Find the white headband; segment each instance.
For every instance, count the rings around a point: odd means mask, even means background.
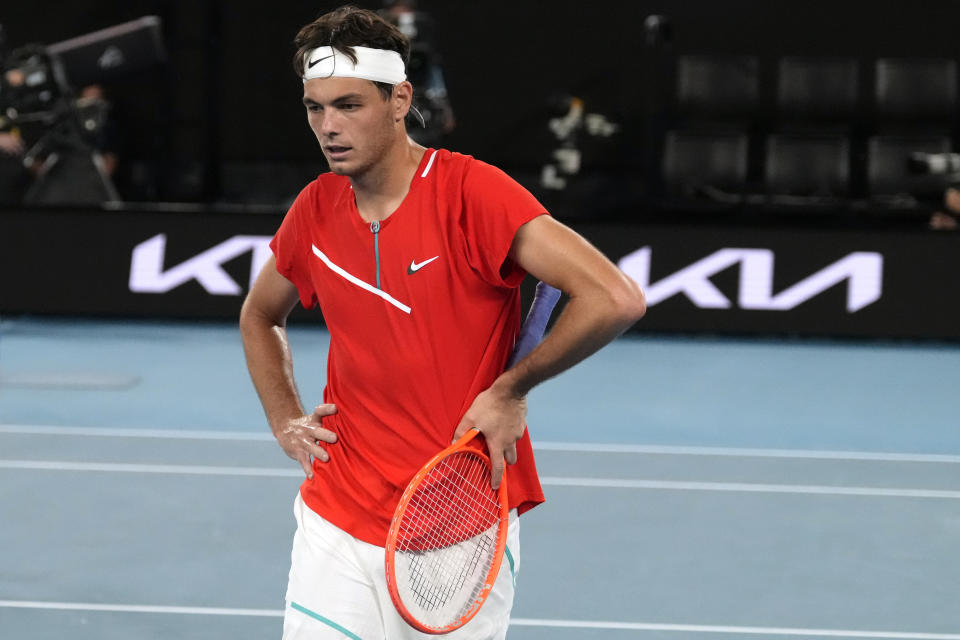
[[[303,81],[317,78],[344,77],[358,78],[390,84],[398,84],[406,79],[403,60],[397,51],[376,49],[359,46],[353,47],[357,58],[356,66],[349,57],[340,51],[330,46],[323,46],[314,49],[305,56]]]

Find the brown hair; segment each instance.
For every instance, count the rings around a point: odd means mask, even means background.
[[[374,12],[347,5],[321,16],[301,29],[293,41],[298,50],[293,59],[294,69],[299,78],[304,75],[305,57],[314,48],[322,46],[332,46],[346,55],[356,64],[357,60],[353,47],[359,46],[396,51],[402,58],[405,68],[409,62],[410,46],[409,39],[393,25],[383,19]],[[387,83],[375,82],[382,96],[386,101],[392,94],[393,86]]]

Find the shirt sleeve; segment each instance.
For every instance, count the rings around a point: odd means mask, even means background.
[[[541,215],[548,215],[546,209],[532,194],[502,171],[486,163],[475,160],[471,163],[464,177],[463,194],[463,211],[460,224],[465,237],[468,264],[486,281],[495,286],[512,288],[519,286],[526,274],[524,270],[510,259],[508,255],[515,235],[521,226]]]
[[[306,217],[310,211],[309,200],[312,189],[309,185],[298,196],[286,214],[280,227],[271,241],[270,247],[276,259],[277,271],[284,277],[296,286],[302,305],[308,309],[312,308],[318,303],[310,275],[304,259],[310,253],[310,239]]]

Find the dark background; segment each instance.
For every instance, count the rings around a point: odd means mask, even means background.
[[[646,117],[662,89],[661,61],[676,53],[731,53],[759,55],[762,74],[772,74],[772,61],[783,55],[840,55],[861,58],[864,71],[877,56],[956,57],[960,4],[950,0],[868,2],[791,0],[661,1],[452,2],[421,0],[418,8],[432,15],[458,125],[443,145],[501,166],[530,186],[549,152],[548,103],[558,93],[583,97],[588,112],[602,113],[623,127],[618,138],[585,150],[584,188],[576,194],[579,208],[608,207],[602,193],[612,179],[620,189],[642,188]],[[276,202],[293,196],[303,180],[323,169],[323,161],[303,118],[299,82],[291,70],[292,40],[300,26],[341,3],[303,2],[92,0],[76,4],[39,0],[31,2],[5,2],[0,14],[10,48],[30,43],[52,43],[146,15],[160,16],[169,55],[168,66],[106,86],[122,133],[118,186],[125,200]],[[644,44],[643,20],[650,14],[664,14],[672,20],[672,43],[665,51]],[[761,102],[772,104],[771,82],[761,82]],[[634,201],[618,196],[619,207],[630,208]],[[360,7],[378,9],[381,3],[357,2]]]
[[[879,251],[885,257],[884,296],[878,303],[853,314],[844,313],[845,282],[788,312],[698,309],[680,295],[653,307],[637,330],[960,339],[960,305],[956,298],[960,233],[925,230],[931,207],[900,218],[864,209],[805,208],[782,215],[767,208],[747,217],[693,203],[677,208],[663,208],[648,196],[657,133],[671,126],[672,63],[683,54],[756,55],[760,63],[759,121],[775,109],[776,61],[783,56],[844,56],[858,59],[860,78],[856,123],[870,129],[873,64],[878,57],[959,59],[960,3],[951,0],[860,2],[726,0],[550,2],[448,2],[421,0],[419,9],[432,15],[457,125],[442,145],[501,166],[540,197],[550,211],[590,239],[614,260],[645,245],[655,247],[654,280],[724,247],[763,247],[777,252],[776,292],[853,251]],[[300,105],[301,81],[292,73],[293,37],[301,26],[340,3],[302,2],[95,0],[75,4],[39,0],[4,4],[0,14],[9,49],[32,43],[50,44],[151,14],[162,18],[167,63],[105,85],[118,129],[120,168],[115,178],[125,204],[109,207],[0,208],[0,270],[27,276],[0,278],[0,312],[235,319],[242,296],[211,297],[193,280],[164,295],[132,294],[127,287],[132,247],[159,233],[168,234],[165,270],[237,234],[272,235],[290,199],[325,166]],[[581,97],[588,113],[601,113],[621,127],[616,137],[583,143],[583,169],[565,192],[539,189],[539,172],[556,144],[548,128],[559,95]],[[672,37],[653,46],[643,22],[654,13],[669,17]],[[224,266],[244,289],[251,266],[248,254]],[[710,280],[735,299],[736,267]],[[954,150],[958,146],[956,119],[950,130]],[[378,9],[381,3],[359,2],[360,7]]]

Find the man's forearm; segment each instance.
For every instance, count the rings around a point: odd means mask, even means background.
[[[241,331],[248,369],[262,404],[271,428],[275,433],[285,421],[301,417],[304,413],[294,379],[292,358],[285,329],[265,318],[245,313],[241,318]]]
[[[621,334],[641,317],[646,309],[640,289],[628,289],[614,294],[602,291],[594,291],[587,295],[572,296],[564,308],[547,338],[525,358],[499,377],[494,386],[515,397],[523,397],[536,385],[563,372],[597,351]]]

